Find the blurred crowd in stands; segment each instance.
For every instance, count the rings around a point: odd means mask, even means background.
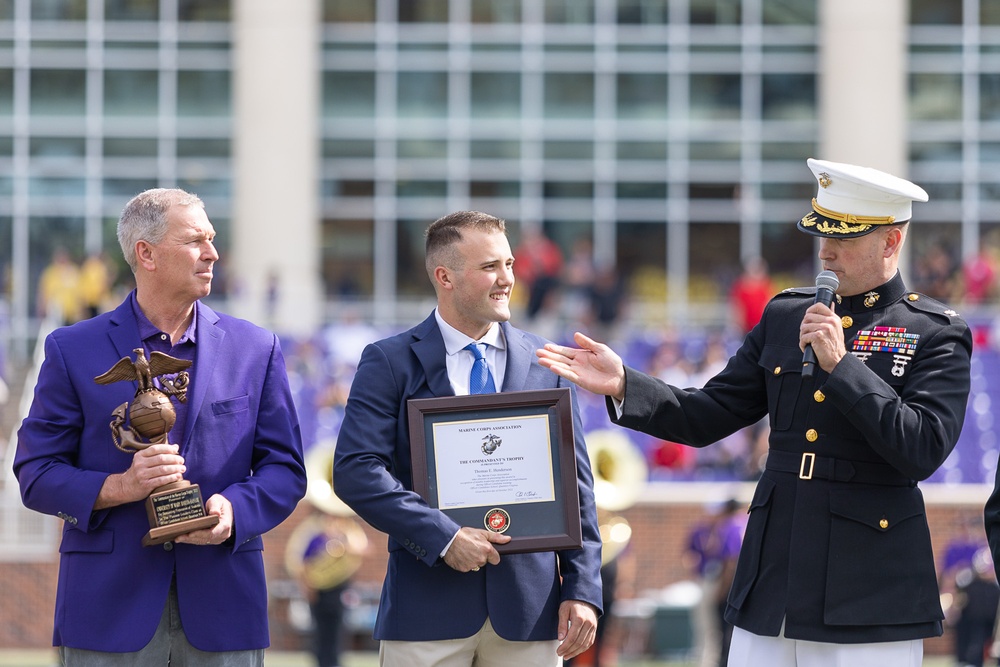
[[[626,283],[621,273],[610,267],[595,263],[593,245],[588,237],[580,237],[574,242],[570,254],[565,259],[559,246],[537,230],[526,229],[514,253],[516,259],[515,272],[518,288],[515,293],[524,305],[524,316],[530,322],[546,315],[555,315],[564,320],[606,332],[619,321],[628,304]]]
[[[1000,298],[1000,285],[997,280],[1000,269],[1000,235],[988,234],[983,240],[980,250],[963,258],[947,242],[939,241],[931,244],[914,258],[911,283],[913,289],[955,306],[975,307],[986,304],[997,303]]]
[[[647,371],[676,386],[697,387],[722,369],[747,332],[758,322],[768,301],[780,288],[761,258],[747,259],[740,274],[716,283],[720,294],[727,294],[728,320],[713,326],[693,326],[680,321],[640,327],[629,320],[630,289],[623,274],[597,264],[590,239],[577,240],[565,257],[557,244],[537,231],[525,231],[515,252],[517,284],[513,322],[536,330],[557,342],[569,343],[575,329],[614,344],[629,365]],[[933,481],[984,482],[996,465],[998,444],[992,425],[992,400],[1000,401],[1000,317],[992,306],[1000,302],[1000,243],[985,242],[982,251],[960,263],[945,243],[932,244],[912,260],[909,283],[914,289],[948,302],[969,320],[975,334],[974,381],[967,422],[958,448]],[[307,339],[282,339],[299,410],[306,447],[323,440],[335,440],[357,362],[366,344],[406,327],[375,327],[349,309],[338,314],[338,321]],[[628,433],[647,457],[651,480],[756,480],[767,448],[768,425],[763,422],[739,432],[710,448],[694,449],[632,432]],[[40,276],[37,288],[38,316],[51,315],[60,323],[71,323],[116,306],[130,287],[122,282],[113,264],[97,253],[77,264],[66,250],[58,249]],[[579,394],[586,431],[609,427],[604,401],[581,390]]]
[[[769,277],[766,264],[758,258],[746,262],[741,274],[724,287],[729,294],[729,322],[712,327],[675,322],[645,327],[632,326],[625,315],[629,293],[623,280],[605,275],[593,264],[591,247],[585,241],[565,259],[552,242],[541,236],[526,236],[516,255],[519,303],[513,314],[515,324],[533,319],[532,327],[558,342],[569,343],[575,329],[614,343],[627,364],[651,373],[674,385],[695,388],[722,369],[749,329],[757,323],[768,300],[779,290]],[[306,447],[315,442],[336,439],[357,361],[365,344],[403,328],[375,327],[349,312],[312,339],[286,342],[290,376],[299,404]],[[1000,399],[1000,324],[989,306],[969,311],[977,346],[973,366],[974,383],[966,426],[957,450],[931,481],[964,482],[991,482],[999,447],[990,417],[992,402]],[[733,481],[757,479],[767,450],[767,421],[751,426],[708,448],[695,449],[632,432],[628,433],[647,457],[651,480]],[[961,313],[971,300],[961,298],[967,292],[989,302],[997,300],[995,253],[988,250],[950,278],[957,298],[948,301]],[[610,424],[603,399],[581,391],[579,395],[585,431],[607,428]],[[915,259],[912,271],[926,277],[923,267],[932,261],[935,250]]]
[[[79,264],[74,260],[69,251],[58,247],[54,252],[51,261],[42,271],[39,278],[36,297],[36,314],[42,318],[48,317],[58,324],[69,324],[92,317],[118,305],[120,294],[113,294],[118,272],[102,253],[90,254]]]

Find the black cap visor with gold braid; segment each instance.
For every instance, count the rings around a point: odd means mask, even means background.
[[[800,219],[796,225],[799,230],[815,236],[834,238],[854,238],[866,235],[870,233],[880,226],[897,225],[905,224],[909,220],[898,220],[893,216],[862,216],[837,212],[820,206],[815,198],[812,201],[812,211]]]

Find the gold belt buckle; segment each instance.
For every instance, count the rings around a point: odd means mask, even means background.
[[[811,480],[813,475],[813,471],[815,460],[815,454],[810,452],[803,452],[800,465],[799,478],[803,480]]]

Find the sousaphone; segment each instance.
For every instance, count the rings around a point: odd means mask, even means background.
[[[290,575],[301,580],[311,588],[320,590],[333,588],[348,580],[359,568],[368,545],[366,533],[354,518],[355,514],[333,491],[332,470],[335,441],[325,441],[313,445],[307,453],[305,461],[307,480],[306,498],[319,512],[308,517],[293,530],[286,545],[285,566]]]
[[[641,450],[620,430],[603,429],[587,433],[585,437],[594,478],[594,490],[602,542],[602,566],[610,563],[626,548],[631,538],[632,530],[626,519],[614,513],[630,508],[637,501],[647,482],[648,467]]]

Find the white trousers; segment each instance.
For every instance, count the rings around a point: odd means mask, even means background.
[[[839,644],[789,639],[784,636],[784,627],[778,637],[759,636],[737,627],[733,633],[728,663],[729,667],[922,667],[923,643],[921,639],[901,641],[858,644]]]
[[[557,667],[562,664],[562,659],[555,654],[559,644],[558,640],[528,642],[510,641],[498,636],[488,618],[482,629],[470,638],[450,640],[422,641],[380,641],[380,667],[526,667]]]

